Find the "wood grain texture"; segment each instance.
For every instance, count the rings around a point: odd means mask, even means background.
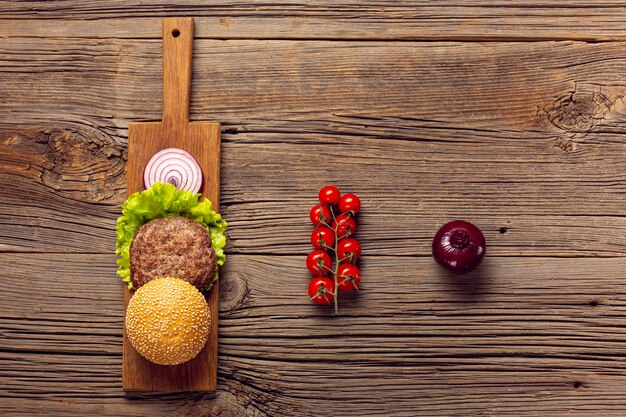
[[[546,42],[521,43],[379,42],[200,40],[195,42],[193,68],[194,88],[191,93],[191,121],[220,119],[227,129],[267,130],[273,126],[292,134],[302,129],[289,130],[289,123],[300,122],[312,123],[306,133],[317,133],[323,129],[335,132],[336,122],[347,121],[358,127],[361,117],[382,118],[425,128],[466,130],[468,135],[477,129],[503,134],[518,132],[559,137],[575,133],[585,133],[605,127],[615,132],[620,126],[619,112],[623,95],[625,50],[622,43]],[[128,123],[134,121],[156,121],[162,118],[161,66],[161,43],[155,40],[47,39],[0,38],[2,71],[0,75],[8,100],[0,103],[0,108],[16,123],[48,123],[61,121],[98,129],[125,138]],[[394,138],[406,138],[394,132],[383,132]],[[75,90],[89,92],[80,96]]]
[[[200,416],[205,415],[261,416],[359,415],[364,416],[467,416],[492,415],[535,416],[550,411],[551,415],[586,415],[593,409],[597,415],[617,416],[626,412],[622,396],[626,380],[621,364],[625,354],[622,316],[626,313],[625,259],[487,258],[480,273],[469,277],[476,285],[454,280],[427,258],[364,256],[363,261],[363,292],[357,297],[344,299],[340,317],[332,318],[332,308],[319,310],[302,295],[308,276],[302,265],[304,256],[231,255],[223,271],[220,301],[219,393],[210,395],[124,396],[120,386],[122,305],[118,297],[121,284],[115,274],[114,255],[82,255],[2,254],[4,292],[0,292],[0,305],[13,305],[0,315],[0,378],[4,397],[0,404],[0,412],[28,415],[37,412],[48,415],[73,416],[98,413],[108,415]],[[47,288],[34,300],[30,287]],[[69,290],[74,294],[71,305],[66,302]]]
[[[188,123],[193,45],[193,19],[169,18],[163,20],[163,122],[133,123],[129,125],[127,180],[127,195],[144,189],[143,171],[150,158],[160,150],[172,147],[184,149],[196,159],[202,168],[204,185],[202,198],[209,198],[215,210],[219,211],[220,191],[220,123]],[[211,327],[208,340],[202,351],[192,360],[176,366],[157,365],[142,357],[131,344],[124,329],[122,378],[124,390],[129,391],[175,392],[184,391],[215,391],[217,382],[218,318],[218,304],[219,284],[215,283],[206,298],[211,316]],[[124,305],[125,310],[134,292],[124,287]]]
[[[450,0],[386,2],[204,1],[0,2],[0,283],[0,416],[318,416],[620,416],[626,415],[624,357],[624,251],[626,247],[624,195],[626,52],[625,31],[622,1]],[[229,222],[228,261],[221,277],[219,387],[216,393],[126,394],[121,390],[123,306],[114,261],[114,223],[126,194],[128,124],[162,119],[160,16],[196,16],[190,120],[223,122],[222,213]],[[330,182],[360,195],[365,205],[358,236],[364,246],[362,293],[343,300],[339,318],[310,304],[303,293],[308,277],[303,265],[308,248],[308,211],[320,186]],[[429,242],[437,227],[454,216],[474,221],[485,231],[490,250],[475,284],[451,280],[429,258]]]
[[[0,1],[0,26],[8,36],[107,38],[160,38],[160,17],[165,16],[195,16],[197,25],[197,36],[203,38],[235,39],[324,39],[437,40],[582,40],[601,41],[626,39],[626,26],[623,15],[626,4],[623,0],[575,0],[541,1],[475,0],[459,2],[451,0],[410,1],[339,1],[327,0],[314,2],[261,0],[242,2],[233,0],[137,1],[120,2],[115,0],[68,0],[64,1]]]
[[[626,221],[622,202],[626,154],[622,138],[626,124],[623,101],[626,75],[626,49],[622,43],[593,44],[576,42],[504,43],[378,43],[251,41],[220,42],[204,40],[195,42],[194,85],[191,96],[191,120],[223,120],[222,211],[230,223],[228,253],[304,254],[308,249],[307,213],[320,186],[329,182],[358,193],[369,202],[360,224],[365,249],[388,255],[428,255],[433,232],[450,217],[467,217],[486,231],[491,256],[617,256],[626,250]],[[11,99],[0,103],[0,111],[13,117],[0,128],[0,157],[4,163],[0,219],[3,248],[19,251],[84,251],[87,241],[91,251],[106,252],[113,248],[109,234],[124,198],[125,140],[129,121],[161,119],[161,91],[153,86],[161,85],[160,43],[143,41],[13,40],[1,43],[0,82]],[[72,223],[61,248],[53,240],[66,221]],[[24,201],[32,195],[38,203],[25,206]]]

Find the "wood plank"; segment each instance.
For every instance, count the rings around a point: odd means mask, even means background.
[[[334,53],[330,43],[320,43],[319,49],[293,49],[291,42],[268,42],[278,72],[285,77],[281,84],[274,71],[258,73],[265,89],[255,88],[256,106],[269,120],[261,121],[254,112],[239,112],[238,107],[252,106],[241,92],[233,101],[224,132],[223,189],[224,215],[231,223],[227,250],[232,253],[306,253],[309,244],[300,237],[308,233],[307,214],[318,188],[329,181],[362,195],[368,215],[363,217],[360,236],[367,250],[389,255],[428,255],[430,239],[439,225],[454,216],[476,221],[488,236],[490,255],[617,256],[625,251],[623,195],[625,150],[620,136],[624,133],[623,87],[611,84],[611,77],[626,76],[622,47],[582,44],[525,44],[530,62],[544,61],[530,68],[513,55],[513,49],[503,43],[489,48],[490,61],[475,57],[481,49],[456,43],[426,47],[422,44],[385,46],[371,44],[345,55]],[[91,80],[89,71],[72,81],[118,90],[115,96],[94,90],[102,104],[93,110],[96,114],[109,103],[118,103],[120,117],[91,116],[81,122],[80,97],[72,97],[69,85],[45,74],[28,90],[10,96],[17,122],[2,126],[0,156],[3,166],[0,242],[4,251],[110,251],[110,233],[124,197],[126,115],[132,113],[121,103],[136,98],[126,92],[138,85],[152,82],[155,59],[136,53],[140,75],[127,76],[127,69],[107,68],[105,59],[94,64],[82,56],[77,66],[100,67],[106,74]],[[318,101],[331,99],[304,89],[300,97],[304,115],[263,100],[269,94],[276,94],[275,102],[302,83],[313,85],[315,77],[324,77],[324,63],[342,61],[341,67],[372,64],[377,52],[390,62],[411,53],[420,66],[397,68],[395,76],[404,80],[405,89],[384,82],[393,73],[383,72],[357,80],[339,75],[328,82],[341,108],[326,113],[315,111]],[[444,70],[449,61],[446,51],[471,67],[482,65],[493,79],[504,71],[514,75],[501,85],[491,86],[485,74],[479,82],[466,84],[463,96],[455,95],[457,79]],[[244,74],[229,72],[210,81],[215,64],[201,53],[197,77],[232,91],[244,83]],[[47,113],[26,112],[41,94],[66,94],[70,108],[58,110],[56,103],[40,102]],[[432,88],[407,92],[410,78],[424,87],[435,72],[440,79]],[[222,105],[207,97],[195,117],[210,118],[212,108]],[[325,59],[308,74],[296,75],[294,67]],[[151,93],[149,101],[135,101],[136,108],[144,109],[160,99]],[[602,56],[604,60],[577,68],[571,63]],[[41,67],[52,58],[35,54],[30,61]],[[56,58],[61,71],[70,70],[72,59]],[[69,222],[76,226],[67,231],[60,246],[58,232]],[[244,43],[255,63],[262,60],[250,44]],[[14,88],[8,72],[1,75],[2,85]],[[459,117],[436,121],[450,109]],[[365,81],[372,87],[369,94],[357,93]],[[377,96],[389,103],[378,106],[369,95]],[[507,90],[516,101],[515,105],[504,101]],[[222,55],[224,65],[236,49]],[[368,105],[359,109],[359,100],[369,100]],[[564,83],[552,89],[559,77]]]
[[[561,43],[473,45],[451,44],[369,44],[276,42],[257,43],[200,41],[195,72],[197,98],[192,100],[192,117],[224,120],[224,215],[232,224],[228,251],[236,253],[303,253],[308,250],[306,214],[320,185],[330,181],[359,192],[370,204],[362,225],[365,248],[385,254],[427,255],[430,238],[438,226],[451,217],[464,217],[479,223],[488,235],[491,255],[616,256],[624,251],[624,210],[619,198],[624,185],[623,110],[624,48],[620,45]],[[8,179],[3,182],[3,249],[23,251],[109,251],[112,246],[111,230],[123,199],[126,125],[144,108],[146,118],[159,117],[160,91],[147,86],[158,83],[157,44],[63,40],[66,56],[56,54],[57,41],[23,41],[5,44],[1,52],[10,57],[0,77],[11,98],[0,105],[16,122],[3,127],[1,156]],[[68,222],[74,225],[62,247],[56,244],[56,231],[65,229]],[[287,205],[292,207],[278,225],[273,214]],[[71,93],[75,88],[90,90],[90,100]],[[273,56],[273,71],[263,70],[267,56]],[[312,87],[311,79],[319,80],[327,95]],[[471,80],[464,75],[470,68],[482,68]],[[251,72],[258,79],[253,86],[245,81]],[[395,216],[402,217],[411,230],[394,221]],[[15,74],[29,70],[21,80],[14,82]],[[62,105],[47,98],[65,96]],[[213,98],[214,87],[227,94]],[[74,51],[95,49],[94,56]],[[387,242],[383,248],[377,243],[383,234]],[[91,174],[91,164],[97,164],[98,172]],[[34,196],[38,204],[28,208]]]
[[[114,0],[98,1],[71,0],[54,3],[43,1],[0,2],[0,36],[55,37],[79,37],[160,38],[160,18],[164,16],[195,16],[199,38],[240,39],[337,39],[430,40],[527,40],[568,39],[602,41],[626,39],[626,25],[623,18],[624,0],[575,1],[561,0],[548,3],[540,0],[529,1],[481,0],[458,2],[449,0],[385,2],[379,1],[356,2],[340,1],[320,1],[303,3],[295,0],[270,1],[256,0],[243,3],[232,0],[218,1],[182,1],[174,3],[166,1],[132,1],[121,3]]]
[[[229,225],[228,253],[306,254],[309,249],[309,231],[308,211],[315,202],[316,191],[326,182],[336,183],[342,190],[357,192],[363,200],[365,213],[360,222],[358,236],[367,252],[385,255],[424,256],[430,254],[430,242],[437,228],[447,220],[458,217],[476,222],[487,235],[489,256],[535,255],[572,256],[619,256],[626,248],[624,208],[621,199],[624,187],[625,147],[618,141],[619,135],[591,134],[576,143],[574,152],[564,152],[552,138],[503,137],[493,133],[439,132],[434,128],[432,136],[409,123],[381,120],[354,127],[355,133],[291,133],[273,132],[226,134],[222,150],[222,211]],[[5,251],[108,252],[112,250],[113,228],[125,194],[121,189],[108,198],[100,199],[112,191],[109,185],[123,183],[123,157],[106,158],[84,146],[71,163],[58,164],[54,175],[72,177],[72,172],[88,170],[92,164],[117,167],[106,172],[101,180],[89,181],[87,176],[73,181],[70,189],[65,189],[66,182],[39,176],[48,162],[59,156],[54,149],[44,149],[37,160],[37,134],[7,127],[0,139],[19,138],[8,145],[0,146],[10,164],[1,174],[0,244]],[[401,132],[407,139],[359,136],[367,130]],[[59,241],[58,230],[65,230],[68,223],[73,225]],[[468,142],[467,136],[475,137],[476,143]],[[457,174],[450,176],[450,166]],[[88,131],[77,137],[91,135]]]
[[[124,396],[112,388],[116,380],[97,371],[112,367],[104,361],[96,360],[91,367],[79,360],[83,366],[72,366],[72,358],[56,355],[47,356],[24,354],[17,365],[12,363],[2,374],[14,376],[9,387],[15,394],[0,402],[0,411],[19,416],[46,415],[71,416],[100,414],[110,416],[182,416],[199,417],[208,415],[271,416],[288,415],[296,417],[319,415],[319,404],[324,403],[324,411],[336,415],[385,416],[478,416],[491,414],[501,416],[536,416],[546,412],[556,415],[584,416],[593,413],[609,417],[622,415],[626,409],[622,400],[624,377],[595,369],[587,372],[562,370],[524,372],[515,370],[515,366],[502,366],[502,372],[457,370],[425,365],[417,369],[406,368],[392,375],[388,367],[377,365],[330,364],[325,366],[303,364],[298,372],[294,364],[251,360],[245,365],[238,358],[228,359],[228,370],[233,376],[220,376],[220,386],[226,387],[215,395],[186,393],[164,396]],[[327,383],[315,384],[321,372],[331,373],[337,377],[326,379]],[[83,386],[83,392],[61,392],[76,386]],[[590,377],[580,386],[576,385],[580,376]],[[285,369],[276,373],[276,365]],[[0,363],[7,364],[0,353]],[[63,384],[67,379],[75,384]],[[383,381],[373,386],[372,381]],[[288,380],[281,384],[279,378]]]
[[[524,328],[529,337],[553,336],[555,340],[584,340],[595,335],[595,344],[581,343],[579,347],[591,352],[606,347],[616,352],[624,350],[620,327],[626,302],[622,289],[622,277],[626,260],[622,258],[590,259],[488,257],[479,272],[470,277],[483,279],[475,286],[452,280],[429,257],[378,257],[365,253],[363,259],[363,275],[369,277],[359,297],[347,297],[341,316],[335,319],[341,327],[327,327],[327,320],[319,318],[330,314],[333,308],[318,308],[300,294],[308,279],[303,256],[229,255],[228,266],[224,268],[223,293],[221,297],[221,330],[229,349],[237,349],[238,340],[249,341],[264,338],[271,339],[273,329],[283,337],[293,337],[303,332],[313,341],[318,337],[333,336],[325,346],[340,348],[342,337],[370,336],[375,338],[423,336],[429,339],[420,341],[449,354],[459,347],[443,344],[449,335],[468,340],[462,345],[469,350],[484,348],[477,336],[498,336],[494,342],[510,345]],[[123,319],[123,306],[118,293],[121,283],[115,274],[115,255],[51,254],[1,254],[5,289],[0,299],[0,305],[8,305],[15,299],[24,301],[2,312],[4,331],[22,333],[23,339],[11,336],[12,349],[46,353],[52,341],[60,354],[92,354],[97,352],[120,356],[121,338],[119,328]],[[34,300],[27,295],[33,286],[47,289],[46,294]],[[307,349],[316,347],[302,338],[293,349]],[[64,292],[70,289],[73,295],[71,308],[67,308]],[[483,327],[493,321],[502,321],[500,326]],[[389,339],[389,346],[397,346],[400,341]],[[272,316],[272,320],[260,320],[260,316]],[[296,315],[288,314],[290,309],[300,311]],[[553,322],[554,326],[546,327],[545,321]],[[54,333],[59,327],[68,330]]]
[[[626,50],[622,43],[596,44],[576,42],[497,43],[277,41],[228,41],[198,40],[195,45],[190,117],[192,121],[221,120],[228,128],[262,129],[270,123],[290,132],[288,124],[298,121],[316,122],[310,129],[332,128],[337,117],[355,117],[353,124],[357,126],[359,116],[403,118],[425,127],[492,130],[498,133],[536,131],[556,137],[569,133],[586,133],[603,128],[613,132],[621,127],[619,118],[624,92],[624,62]],[[160,121],[162,108],[161,75],[160,43],[153,40],[79,39],[18,39],[0,39],[0,82],[8,99],[0,103],[0,108],[15,123],[65,122],[104,129],[107,133],[125,137],[129,121]]]
[[[437,416],[486,414],[528,416],[544,413],[582,415],[593,408],[600,415],[623,415],[624,355],[623,317],[626,310],[625,285],[622,278],[626,270],[625,259],[489,258],[472,279],[480,279],[476,285],[454,281],[428,258],[363,256],[363,291],[356,297],[343,299],[341,315],[329,321],[333,310],[315,307],[303,293],[308,276],[301,256],[266,256],[230,255],[222,277],[219,371],[219,390],[216,396],[124,397],[120,389],[121,365],[119,327],[123,319],[123,306],[119,297],[120,283],[115,274],[114,255],[56,254],[0,254],[4,290],[0,294],[0,414],[21,405],[21,412],[63,415],[88,415],[98,408],[108,415],[170,415],[183,412],[192,416],[225,413],[236,415],[274,415],[287,412],[295,417],[315,414],[320,401],[325,400],[325,411],[337,415],[424,415]],[[32,287],[47,289],[32,298]],[[67,292],[75,294],[68,305]]]
[[[129,125],[127,180],[127,196],[144,189],[144,168],[152,156],[161,150],[169,148],[180,148],[190,153],[200,165],[203,175],[202,199],[209,199],[217,212],[220,207],[220,189],[221,127],[219,123],[188,123],[194,29],[193,19],[185,18],[163,18],[162,38],[163,86],[163,116],[161,122],[133,123]],[[211,325],[207,342],[201,352],[191,360],[175,366],[158,365],[142,357],[132,345],[123,325],[123,351],[122,384],[125,391],[163,392],[200,391],[215,391],[217,382],[218,314],[219,283],[216,282],[205,296],[210,313]],[[124,310],[125,312],[134,292],[124,287]]]

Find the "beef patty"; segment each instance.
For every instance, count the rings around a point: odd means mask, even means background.
[[[141,226],[136,233],[131,243],[130,254],[130,263],[131,279],[134,287],[138,288],[152,280],[165,277],[179,278],[192,284],[201,291],[205,289],[214,275],[216,264],[216,257],[209,234],[203,225],[190,219],[182,217],[172,217],[153,220]]]

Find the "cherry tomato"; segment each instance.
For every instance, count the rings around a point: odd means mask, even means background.
[[[337,271],[338,288],[342,291],[347,292],[358,290],[358,286],[360,282],[360,270],[355,265],[351,264],[341,264]]]
[[[310,282],[308,286],[308,293],[312,301],[318,304],[327,304],[333,301],[334,297],[334,285],[331,279],[324,277],[314,277]]]
[[[310,218],[312,222],[315,226],[326,225],[330,225],[331,213],[328,207],[321,204],[318,204],[311,209],[310,214]]]
[[[340,192],[337,187],[331,186],[325,186],[320,190],[319,195],[319,199],[322,204],[329,205],[334,205],[339,203],[341,197]]]
[[[306,265],[308,269],[313,275],[318,276],[327,276],[331,270],[332,261],[330,256],[325,252],[321,250],[314,250],[307,256],[306,261]]]
[[[337,247],[337,254],[339,258],[341,263],[355,263],[359,258],[361,254],[361,245],[356,239],[352,238],[344,238],[338,242]]]
[[[349,193],[342,196],[339,202],[339,210],[343,213],[351,213],[354,215],[359,212],[361,206],[359,197],[354,194]]]
[[[335,236],[334,232],[330,228],[323,226],[315,228],[311,235],[311,242],[313,246],[317,249],[325,250],[329,248],[333,248],[335,241]]]
[[[346,237],[352,235],[356,230],[356,223],[354,219],[348,214],[342,214],[337,216],[334,222],[333,220],[332,229],[336,231],[338,238]]]

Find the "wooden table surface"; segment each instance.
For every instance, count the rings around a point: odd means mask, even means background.
[[[293,0],[210,1],[0,1],[0,415],[5,416],[575,416],[626,416],[626,149],[626,0],[315,1],[310,4]],[[114,228],[125,194],[125,165],[129,122],[159,120],[162,111],[161,18],[165,16],[196,17],[190,120],[222,122],[222,213],[229,223],[228,261],[222,277],[218,390],[217,394],[125,395],[121,389],[123,303],[122,284],[115,274]],[[321,186],[331,183],[360,195],[364,206],[358,236],[364,246],[362,293],[343,300],[340,317],[312,304],[304,292],[309,276],[303,264],[310,247],[308,213]],[[430,258],[430,240],[440,225],[456,217],[472,221],[485,232],[489,253],[480,271],[459,283],[440,270]]]

